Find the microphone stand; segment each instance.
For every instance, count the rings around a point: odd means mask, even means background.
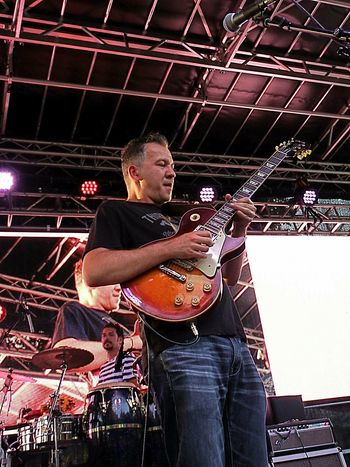
[[[25,299],[24,301],[19,302],[18,305],[19,314],[17,318],[12,321],[7,329],[4,329],[0,339],[0,348],[4,341],[10,334],[13,329],[22,321],[23,317],[25,317],[27,321],[29,328],[30,332],[33,333],[35,332],[33,324],[32,317],[36,318],[36,316],[29,308]]]
[[[62,371],[57,389],[52,396],[52,404],[51,408],[47,422],[47,430],[49,435],[50,425],[53,424],[53,429],[52,431],[54,443],[54,449],[52,454],[53,456],[53,460],[55,467],[59,467],[60,462],[58,444],[58,418],[56,412],[55,414],[58,399],[61,386],[67,370],[69,366],[64,361],[60,367]]]
[[[3,392],[3,395],[0,407],[0,415],[1,415],[5,401],[7,397],[7,394],[9,394],[9,402],[8,411],[9,413],[10,406],[12,399],[12,395],[11,393],[13,378],[11,374],[13,370],[9,368],[9,372],[6,378],[3,387],[1,388],[1,392]]]
[[[340,28],[336,28],[335,30],[331,30],[321,27],[322,28],[305,27],[307,26],[293,24],[284,17],[280,17],[276,16],[272,19],[270,18],[268,13],[264,12],[261,19],[264,27],[272,26],[281,28],[289,31],[304,32],[318,35],[332,39],[340,46],[337,52],[339,56],[340,55],[350,57],[350,31],[346,31]]]
[[[30,332],[33,333],[35,332],[33,324],[32,317],[36,318],[36,316],[29,308],[25,299],[21,302],[20,308],[23,313],[24,313],[25,317],[26,317]]]

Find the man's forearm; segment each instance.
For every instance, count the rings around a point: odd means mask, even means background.
[[[163,242],[158,242],[139,249],[127,250],[111,250],[103,248],[99,248],[92,250],[86,254],[83,263],[83,276],[85,281],[88,286],[93,287],[121,283],[134,278],[146,271],[166,260],[169,259],[169,252],[166,252],[166,247],[160,244]]]
[[[238,281],[240,277],[241,273],[242,266],[243,264],[244,253],[243,251],[240,255],[228,261],[223,265],[222,269],[222,273],[224,277],[227,281],[228,286],[234,286]]]

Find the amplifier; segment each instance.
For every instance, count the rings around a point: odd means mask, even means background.
[[[321,446],[335,446],[336,443],[334,438],[332,426],[329,419],[319,419],[317,420],[309,420],[292,422],[269,426],[267,428],[271,446],[272,454],[288,452],[291,451],[295,452],[315,449]]]
[[[339,448],[334,447],[334,448],[323,449],[315,451],[311,451],[297,454],[293,454],[283,455],[276,457],[272,457],[273,466],[280,467],[347,467],[347,465],[343,455]]]

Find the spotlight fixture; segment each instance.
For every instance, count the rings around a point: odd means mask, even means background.
[[[5,320],[6,316],[7,316],[7,312],[6,309],[3,304],[0,303],[0,323]]]
[[[309,187],[305,189],[303,194],[302,195],[302,200],[304,205],[308,205],[308,206],[316,204],[318,197],[316,190],[312,188]]]
[[[86,196],[95,196],[99,189],[99,187],[98,183],[94,180],[89,180],[91,181],[84,181],[81,185],[81,193]]]
[[[210,203],[216,201],[218,197],[218,193],[216,188],[213,186],[204,186],[199,189],[199,200],[204,203]]]
[[[7,170],[0,170],[0,191],[9,191],[14,187],[15,181],[15,177],[13,173],[11,171]]]
[[[312,206],[317,203],[318,199],[318,194],[317,190],[309,186],[309,183],[306,176],[300,176],[296,181],[296,187],[295,194],[294,198],[296,203],[305,206]]]

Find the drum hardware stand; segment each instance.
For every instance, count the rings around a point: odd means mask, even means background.
[[[1,421],[0,424],[0,466],[2,467],[6,467],[7,463],[7,456],[3,448],[3,434],[4,428]]]
[[[67,370],[68,366],[65,361],[60,367],[62,371],[57,389],[51,396],[52,401],[52,405],[50,411],[47,423],[47,432],[49,433],[51,425],[53,426],[52,434],[53,434],[54,445],[54,449],[51,453],[52,464],[53,463],[55,467],[59,467],[60,463],[59,457],[58,440],[58,426],[57,422],[58,418],[56,408],[60,390],[61,386]]]
[[[1,388],[1,392],[3,392],[3,395],[0,407],[0,414],[2,413],[3,407],[8,394],[9,394],[8,411],[9,412],[12,399],[12,386],[13,378],[11,374],[13,370],[9,369],[8,375],[6,377],[3,387]]]
[[[110,403],[110,401],[106,402],[105,400],[104,393],[105,395],[105,390],[101,390],[102,403],[101,401],[99,404],[100,408],[104,416],[105,416]]]

